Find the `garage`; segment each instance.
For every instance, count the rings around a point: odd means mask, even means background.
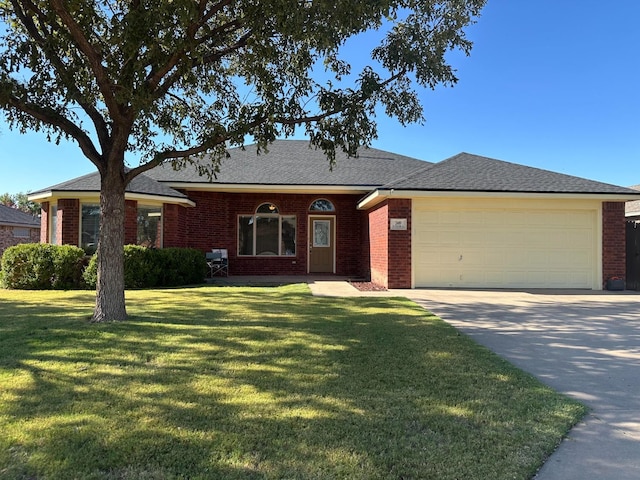
[[[600,231],[601,203],[595,200],[506,198],[457,198],[436,197],[413,200],[412,252],[414,287],[569,288],[599,289],[601,276]]]

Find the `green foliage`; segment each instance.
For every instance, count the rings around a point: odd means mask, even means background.
[[[28,200],[28,194],[22,192],[15,194],[10,194],[8,192],[0,195],[0,204],[15,208],[26,213],[29,213],[33,215],[38,215],[41,210],[40,204]]]
[[[202,252],[194,249],[174,248],[152,250],[153,256],[157,258],[157,263],[161,268],[159,274],[159,283],[163,286],[176,286],[202,283],[204,277],[206,273],[206,261]]]
[[[381,0],[301,1],[297,0],[233,1],[216,0],[199,4],[190,0],[160,0],[152,2],[124,2],[120,0],[80,0],[59,5],[47,2],[0,2],[0,18],[5,28],[0,30],[0,108],[5,108],[9,125],[24,129],[45,129],[52,137],[65,136],[78,140],[84,154],[99,166],[112,159],[119,164],[126,149],[144,160],[129,176],[140,174],[145,162],[178,159],[205,152],[214,152],[212,170],[228,144],[241,145],[248,134],[264,146],[277,137],[292,135],[296,128],[302,127],[314,145],[326,150],[331,159],[336,146],[354,155],[356,148],[376,138],[375,107],[380,104],[402,123],[422,120],[422,108],[413,84],[430,88],[457,83],[455,72],[445,59],[448,52],[457,49],[468,55],[472,45],[464,31],[479,15],[487,0]],[[348,38],[372,30],[381,30],[380,41],[357,58],[369,57],[371,65],[355,72],[341,50]],[[109,147],[119,156],[108,156],[110,152],[98,150]],[[83,123],[78,110],[91,121]],[[99,144],[90,136],[96,134]]]
[[[124,250],[124,275],[126,288],[145,288],[201,284],[206,273],[206,262],[203,254],[200,250],[180,248],[152,249],[136,245],[125,245]],[[93,255],[82,276],[88,287],[95,288],[97,281],[97,255]]]
[[[82,276],[84,251],[78,247],[67,245],[62,246],[46,244],[22,244],[6,249],[0,263],[2,271],[2,287],[16,289],[66,289],[79,288],[83,286]]]
[[[124,276],[126,288],[145,288],[159,286],[159,274],[163,267],[158,261],[158,256],[155,249],[149,249],[145,247],[137,245],[126,245],[124,248]]]

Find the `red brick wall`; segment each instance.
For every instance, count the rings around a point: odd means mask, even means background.
[[[131,200],[125,200],[125,244],[137,244],[137,201]]]
[[[412,204],[410,199],[389,199],[368,211],[369,231],[371,280],[388,288],[411,288],[411,214]],[[407,219],[407,230],[390,230],[390,221],[393,218]]]
[[[185,215],[184,230],[185,234],[179,246],[198,248],[204,252],[214,248],[227,248],[229,252],[229,269],[231,275],[307,275],[308,209],[312,202],[319,198],[326,198],[334,204],[336,211],[325,213],[336,217],[336,275],[363,277],[368,271],[368,266],[363,265],[363,243],[362,225],[363,215],[355,208],[360,195],[333,195],[258,193],[220,193],[189,191],[187,196],[197,204],[195,208],[178,207]],[[237,255],[237,227],[239,215],[253,215],[258,206],[267,202],[275,204],[278,208],[281,215],[295,215],[297,223],[296,228],[296,255],[284,257],[249,257]],[[174,246],[167,243],[168,237],[175,236],[175,221],[169,216],[165,207],[165,246]],[[314,216],[324,213],[314,212]]]
[[[50,202],[42,202],[41,207],[41,217],[40,240],[41,243],[49,243],[49,212]]]
[[[388,243],[389,259],[390,266],[389,271],[388,288],[411,288],[411,219],[412,203],[411,199],[390,199],[388,203],[389,215],[389,219],[398,218],[407,219],[407,230],[389,230],[389,239]]]
[[[12,226],[0,225],[0,258],[5,250],[10,247],[25,243],[38,243],[40,239],[40,228],[36,228]],[[30,233],[28,237],[15,237],[15,229],[26,230]]]
[[[368,211],[370,252],[370,261],[371,281],[376,283],[385,287],[389,287],[389,234],[389,209],[386,201]]]
[[[189,246],[186,241],[186,208],[177,205],[169,204],[164,204],[162,213],[163,235],[163,247],[185,247]]]
[[[58,199],[57,226],[58,234],[57,238],[61,239],[61,244],[79,245],[80,211],[80,203],[78,199]]]
[[[602,241],[603,275],[603,288],[606,287],[607,280],[613,277],[625,278],[626,272],[626,238],[625,215],[625,202],[603,202],[602,207],[603,217],[602,221],[603,237]]]

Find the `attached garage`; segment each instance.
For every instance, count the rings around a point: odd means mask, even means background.
[[[601,209],[601,202],[590,200],[549,200],[508,198],[420,198],[413,201],[412,251],[414,287],[563,288],[600,288],[601,262],[599,239]]]

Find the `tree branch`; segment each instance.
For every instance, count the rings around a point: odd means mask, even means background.
[[[51,5],[61,20],[68,30],[72,39],[80,51],[84,54],[95,77],[99,88],[108,109],[111,115],[124,117],[125,113],[121,109],[114,96],[114,85],[111,81],[102,65],[102,59],[101,55],[89,41],[80,27],[73,17],[65,8],[63,4],[63,0],[51,0]]]
[[[70,96],[87,114],[93,123],[102,149],[105,150],[109,139],[109,133],[107,125],[102,116],[98,111],[93,104],[85,101],[82,93],[78,88],[74,79],[74,73],[70,71],[63,61],[57,54],[46,39],[42,36],[41,31],[35,24],[32,17],[26,14],[17,0],[11,0],[14,7],[14,10],[20,21],[34,41],[39,45],[41,50],[44,54],[69,90]],[[39,8],[31,2],[24,2],[39,20],[43,29],[45,25],[54,30],[58,29],[59,25],[47,21],[47,18]]]
[[[46,124],[56,127],[72,138],[76,140],[83,153],[101,172],[104,168],[102,156],[96,149],[91,139],[82,129],[66,118],[54,111],[34,104],[23,102],[13,96],[9,96],[7,103],[14,108],[41,121]]]

